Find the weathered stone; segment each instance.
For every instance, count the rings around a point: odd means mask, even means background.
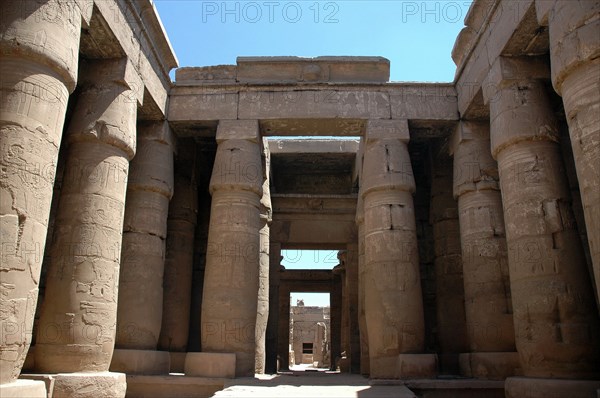
[[[200,353],[187,353],[185,361],[185,376],[217,377],[222,378],[234,378],[236,375],[236,354],[230,353],[213,353],[204,352]]]
[[[21,370],[31,341],[31,332],[37,300],[41,265],[43,256],[58,155],[69,93],[73,91],[76,81],[81,20],[79,5],[75,2],[55,0],[42,3],[27,1],[10,1],[3,4],[0,22],[1,30],[0,50],[2,54],[0,94],[0,198],[1,257],[0,310],[0,384],[15,382]]]
[[[541,81],[528,79],[530,70],[523,68],[517,73],[495,82],[501,89],[495,101],[490,100],[492,153],[497,158],[501,185],[507,241],[516,344],[524,374],[529,377],[549,377],[571,379],[590,379],[598,376],[598,360],[600,356],[600,342],[593,337],[599,333],[600,323],[593,299],[593,293],[571,207],[568,184],[557,140],[557,124]]]
[[[116,325],[118,284],[125,200],[129,162],[136,152],[136,101],[130,101],[131,89],[123,83],[124,75],[123,60],[110,61],[98,61],[87,66],[83,80],[88,82],[93,78],[93,84],[85,85],[79,96],[67,135],[69,146],[68,158],[56,223],[56,238],[53,242],[45,298],[40,319],[36,349],[36,370],[48,373],[71,372],[104,372],[108,370],[113,351]],[[107,373],[107,383],[121,381]],[[85,380],[85,377],[75,375],[73,380]]]
[[[232,352],[236,354],[236,376],[254,376],[255,358],[255,332],[257,312],[257,297],[259,286],[260,246],[260,199],[262,195],[263,173],[259,144],[253,140],[252,134],[248,134],[242,139],[226,139],[220,142],[218,148],[210,184],[212,197],[211,214],[202,307],[202,342],[203,352]],[[226,123],[228,127],[250,133],[248,126],[251,121],[241,121],[238,126],[232,123]],[[223,130],[218,136],[228,137],[228,133]],[[254,136],[258,135],[258,123],[254,121],[256,128]],[[228,308],[227,312],[221,309]]]

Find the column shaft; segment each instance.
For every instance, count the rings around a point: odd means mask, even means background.
[[[281,244],[271,242],[269,250],[269,314],[267,327],[266,346],[266,373],[273,374],[277,373],[278,338],[279,312],[279,287],[280,283],[279,279],[281,259]]]
[[[172,352],[187,352],[188,345],[191,299],[193,258],[195,233],[198,211],[198,202],[195,169],[196,147],[192,146],[179,148],[175,169],[174,192],[169,208],[167,223],[166,255],[164,270],[164,292],[162,326],[158,345],[159,349]]]
[[[464,291],[458,207],[452,192],[452,161],[445,153],[434,153],[432,157],[431,171],[432,179],[431,186],[430,219],[433,229],[435,260],[436,310],[440,365],[440,371],[446,374],[459,374],[458,355],[467,350],[467,334],[465,312],[465,295]]]
[[[3,2],[0,17],[0,50],[2,57],[0,64],[0,203],[0,272],[2,274],[0,288],[0,385],[15,381],[19,375],[32,338],[31,334],[38,295],[38,286],[44,250],[57,163],[69,93],[73,91],[77,79],[79,43],[82,16],[78,3],[66,0],[39,2],[19,0]]]
[[[359,308],[358,299],[358,249],[357,244],[347,244],[346,269],[346,285],[347,289],[349,314],[348,313],[349,323],[349,341],[350,373],[360,373],[360,347],[359,316],[358,312]]]
[[[531,78],[538,73],[530,61],[499,59],[494,67],[493,81],[500,90],[490,101],[492,153],[498,162],[508,249],[516,344],[525,376],[556,378],[593,378],[598,376],[600,347],[599,335],[600,327],[584,256],[572,212],[568,185],[558,142],[558,128],[543,82]]]
[[[361,187],[364,202],[365,246],[365,304],[366,318],[369,336],[370,374],[372,378],[398,378],[427,376],[435,373],[435,356],[410,355],[424,351],[424,319],[419,267],[414,209],[412,196],[415,186],[410,159],[406,143],[408,139],[408,126],[406,121],[368,121],[364,161],[363,180]]]
[[[290,291],[280,286],[279,293],[279,314],[278,337],[278,349],[279,371],[289,370],[290,333]]]
[[[78,99],[73,117],[67,133],[69,142],[66,169],[56,221],[56,238],[53,242],[47,280],[46,295],[41,313],[36,348],[36,369],[43,372],[102,372],[108,370],[114,347],[121,243],[129,161],[134,156],[136,144],[136,118],[137,102],[131,89],[141,87],[134,70],[126,59],[106,61],[98,61],[86,66],[83,87]]]
[[[370,362],[369,355],[368,334],[365,307],[365,260],[364,255],[365,251],[364,242],[364,222],[363,201],[359,194],[357,209],[358,248],[358,310],[359,312],[358,317],[360,337],[360,373],[363,375],[369,375]]]
[[[262,185],[263,195],[261,199],[261,212],[260,216],[262,225],[260,232],[259,287],[258,293],[256,331],[255,332],[256,344],[255,373],[260,374],[265,374],[266,358],[266,348],[267,326],[269,315],[269,295],[270,257],[269,253],[270,243],[269,226],[272,219],[272,213],[270,193],[270,155],[268,149],[268,144],[264,138],[263,142],[264,176],[264,181]]]
[[[491,156],[489,134],[489,123],[461,122],[453,135],[454,171],[454,195],[458,201],[463,268],[466,318],[470,353],[461,357],[461,370],[464,376],[483,378],[503,379],[514,374],[519,366],[515,347],[514,330],[506,243],[501,193],[499,189],[497,164]]]
[[[236,376],[254,376],[255,358],[255,332],[259,283],[260,241],[260,199],[262,195],[263,175],[257,121],[221,121],[217,134],[218,147],[210,187],[212,195],[211,214],[202,307],[202,348],[204,352],[232,352],[236,354]]]
[[[594,271],[597,299],[600,304],[600,87],[600,59],[597,55],[600,51],[600,41],[597,34],[600,29],[600,20],[596,17],[600,11],[597,1],[575,1],[559,0],[555,4],[549,19],[550,50],[553,84],[557,92],[562,95],[569,129],[583,207],[586,227]]]

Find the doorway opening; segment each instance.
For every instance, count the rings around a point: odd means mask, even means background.
[[[330,293],[300,292],[291,292],[290,297],[289,362],[290,371],[328,371],[331,366],[331,333],[330,310]]]
[[[338,255],[338,250],[307,250],[285,249],[281,251],[283,259],[281,265],[290,270],[330,270],[339,264]]]

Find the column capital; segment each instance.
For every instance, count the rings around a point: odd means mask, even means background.
[[[135,67],[131,62],[127,56],[121,58],[100,60],[84,61],[81,62],[84,66],[85,71],[80,78],[80,84],[87,86],[101,86],[106,83],[110,82],[125,86],[130,92],[123,100],[136,101],[138,105],[143,106],[144,84]]]
[[[138,123],[137,140],[142,140],[155,141],[170,146],[175,154],[176,152],[177,142],[177,138],[170,127],[169,123],[165,120],[160,121],[146,121]]]
[[[391,139],[398,139],[405,143],[409,143],[410,137],[408,123],[406,119],[394,120],[384,120],[374,119],[367,121],[365,138],[367,144],[375,141]]]
[[[245,140],[256,143],[259,143],[260,139],[260,134],[258,120],[220,120],[217,128],[216,139],[217,143],[220,144],[227,140],[235,140],[233,139]]]
[[[450,137],[449,144],[449,155],[454,156],[460,145],[473,140],[489,140],[490,126],[488,121],[471,121],[461,120],[456,126]]]
[[[546,79],[550,79],[550,67],[545,57],[510,57],[500,56],[493,63],[483,84],[484,89],[482,90],[485,104],[487,104],[498,99],[500,89],[502,89],[515,84],[519,82],[526,81]]]

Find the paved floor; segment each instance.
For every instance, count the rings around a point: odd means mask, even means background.
[[[377,385],[369,386],[369,380],[359,375],[355,375],[325,372],[313,372],[299,371],[286,374],[258,376],[254,378],[233,379],[224,390],[218,392],[212,397],[217,398],[245,398],[249,397],[282,398],[298,398],[317,397],[340,398],[417,398],[414,394],[404,386]]]

